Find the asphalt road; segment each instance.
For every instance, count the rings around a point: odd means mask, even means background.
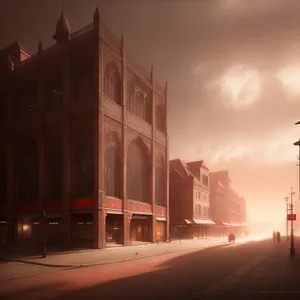
[[[107,300],[114,299],[164,299],[185,300],[208,299],[213,295],[220,294],[226,285],[234,284],[241,276],[269,254],[273,246],[271,240],[245,243],[233,243],[206,249],[169,254],[105,265],[65,270],[57,272],[17,279],[7,282],[0,283],[0,299],[24,299],[103,299]]]

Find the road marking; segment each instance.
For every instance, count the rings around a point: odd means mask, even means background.
[[[226,290],[230,287],[234,285],[241,277],[255,267],[259,263],[267,258],[267,256],[260,256],[260,257],[253,260],[251,262],[244,265],[229,275],[226,276],[209,286],[205,289],[191,297],[187,299],[190,300],[200,300],[213,299],[220,295]]]

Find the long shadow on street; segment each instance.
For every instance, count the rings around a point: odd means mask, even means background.
[[[185,299],[204,289],[204,288],[220,279],[262,254],[268,254],[274,246],[268,239],[267,241],[253,242],[246,244],[221,245],[213,248],[203,249],[171,259],[153,268],[146,267],[140,272],[135,272],[135,275],[128,277],[127,275],[122,278],[122,263],[114,264],[115,268],[119,268],[120,278],[119,279],[101,283],[82,289],[72,286],[72,292],[65,292],[59,291],[61,285],[70,284],[70,278],[72,281],[72,272],[79,272],[84,279],[85,273],[93,274],[93,278],[106,275],[100,270],[94,267],[65,271],[69,281],[68,283],[58,282],[56,286],[47,287],[47,285],[43,286],[44,292],[44,298],[40,295],[37,299],[45,299],[49,298],[54,299],[103,299],[107,300],[114,299]],[[32,290],[22,290],[22,299],[36,299],[32,296],[38,294],[33,288]],[[2,296],[0,291],[0,296],[4,299],[16,299],[17,293]],[[139,259],[130,262],[137,265],[141,263]]]

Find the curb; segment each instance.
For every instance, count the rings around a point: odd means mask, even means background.
[[[85,264],[73,264],[69,265],[57,264],[50,264],[39,262],[35,262],[26,260],[16,259],[12,259],[1,257],[0,256],[0,260],[15,262],[19,262],[27,264],[36,265],[47,267],[60,268],[80,268],[92,266],[96,266],[110,264],[123,262],[131,260],[143,259],[144,258],[157,256],[176,253],[189,252],[200,250],[205,250],[213,248],[222,247],[231,244],[226,241],[227,242],[222,242],[203,248],[184,249],[180,250],[171,250],[163,253],[159,253],[146,256],[130,257],[128,257],[124,259],[120,259],[118,260],[101,262]],[[243,243],[238,246],[246,245]],[[256,241],[252,241],[250,242],[254,242]]]
[[[0,257],[0,260],[15,262],[19,262],[27,264],[36,265],[47,267],[60,268],[80,268],[92,266],[96,266],[110,264],[124,262],[132,260],[142,259],[144,258],[157,256],[175,253],[188,252],[200,250],[204,250],[219,247],[224,246],[228,244],[228,242],[222,242],[219,244],[213,245],[208,247],[202,248],[185,249],[179,250],[172,250],[162,253],[158,253],[150,255],[145,256],[129,257],[125,257],[127,258],[111,261],[99,262],[95,263],[83,264],[74,264],[70,265],[56,264],[50,264],[39,262],[34,262],[26,260],[16,259],[12,259]]]

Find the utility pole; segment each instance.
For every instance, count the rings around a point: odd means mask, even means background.
[[[294,143],[294,145],[299,147],[299,150],[297,158],[298,162],[297,167],[298,165],[298,201],[297,201],[295,209],[296,209],[296,216],[298,211],[300,214],[300,136],[298,141]],[[296,235],[299,234],[300,234],[300,222],[296,220]],[[300,121],[299,121],[294,124],[296,125],[300,125]]]
[[[295,253],[294,240],[294,235],[293,220],[291,220],[291,239],[290,250],[290,254],[292,257]],[[290,208],[291,206],[291,214],[293,214],[293,194],[294,196],[295,192],[294,193],[291,186],[290,198],[291,200]]]
[[[289,239],[288,230],[288,217],[289,203],[288,204],[289,197],[286,197],[284,198],[286,202],[286,237],[287,243]]]

